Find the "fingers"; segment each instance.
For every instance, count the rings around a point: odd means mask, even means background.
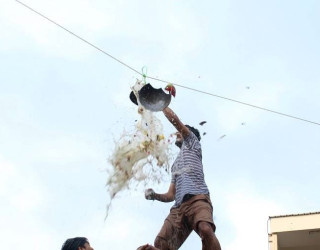
[[[145,198],[148,200],[154,200],[155,194],[154,190],[150,188],[146,190],[145,191]]]

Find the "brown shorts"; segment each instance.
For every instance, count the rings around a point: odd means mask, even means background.
[[[178,249],[183,243],[192,231],[193,230],[198,231],[198,223],[202,221],[207,222],[211,225],[214,232],[216,228],[214,223],[212,214],[213,210],[209,195],[200,194],[202,195],[196,195],[184,202],[177,208],[171,208],[170,212],[168,216],[165,220],[163,225],[157,237],[159,237],[166,240],[171,249]]]

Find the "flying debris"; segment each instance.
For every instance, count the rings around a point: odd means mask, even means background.
[[[220,136],[218,140],[224,139],[223,138],[227,135],[223,134],[225,135]]]
[[[250,86],[246,86],[247,89],[250,89]]]
[[[203,121],[199,123],[200,126],[201,124],[201,126],[205,124],[206,123],[208,122],[205,121]]]
[[[203,132],[203,136],[207,134],[206,132]]]
[[[245,125],[247,123],[243,122],[242,121],[241,125]]]
[[[130,183],[146,183],[151,180],[160,182],[163,172],[161,171],[169,169],[169,146],[172,142],[167,142],[163,132],[163,126],[160,120],[156,118],[152,111],[141,108],[139,103],[138,111],[139,115],[139,119],[135,119],[134,130],[130,132],[124,131],[120,137],[115,143],[114,149],[109,159],[110,164],[113,167],[107,180],[107,184],[109,197],[106,214],[106,217],[114,197],[121,191],[132,187]],[[139,92],[146,85],[142,85],[141,81],[137,80],[136,84],[132,88],[135,92]]]

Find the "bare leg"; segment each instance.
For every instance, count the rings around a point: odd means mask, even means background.
[[[175,250],[180,248],[180,247],[184,242],[192,231],[192,228],[188,227],[187,223],[182,223],[179,228],[174,226],[169,220],[165,220],[164,224],[160,232],[156,238],[154,244],[155,247],[162,250]]]
[[[198,225],[198,229],[197,232],[201,238],[202,242],[202,249],[205,250],[221,250],[221,247],[219,242],[214,232],[210,223],[201,221]]]
[[[166,250],[170,250],[169,245],[168,247],[168,242],[165,240],[157,236],[155,240],[154,244],[157,249]]]

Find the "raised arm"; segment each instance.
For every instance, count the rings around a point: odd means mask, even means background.
[[[190,132],[188,128],[183,124],[175,113],[168,107],[166,107],[163,111],[164,114],[167,118],[178,131],[179,132],[181,133],[184,138],[188,136],[189,136]]]

